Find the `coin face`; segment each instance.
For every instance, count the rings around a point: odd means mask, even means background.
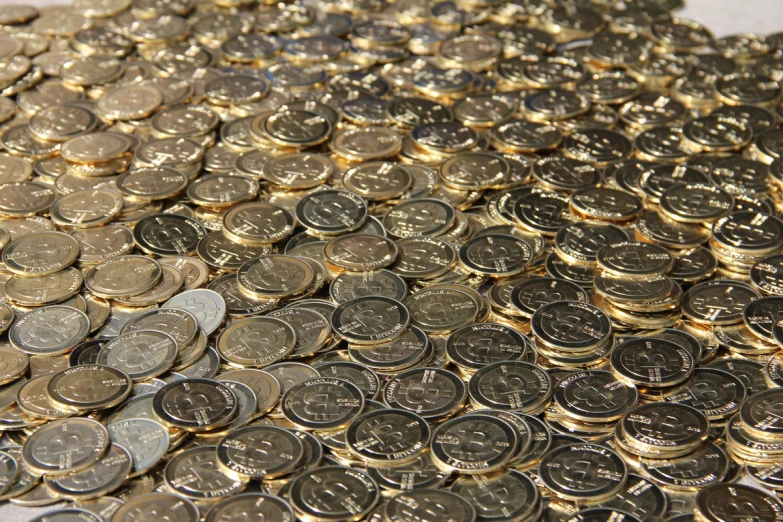
[[[149,253],[163,256],[170,255],[187,255],[195,252],[199,240],[206,235],[204,228],[196,221],[188,217],[175,215],[160,215],[142,219],[134,228],[134,240],[139,248]]]
[[[58,232],[39,232],[26,235],[11,242],[3,251],[3,261],[8,270],[19,275],[45,275],[54,273],[71,265],[77,258],[79,251],[79,245],[73,238],[66,234]]]
[[[576,444],[561,447],[551,451],[542,460],[540,470],[542,482],[559,497],[571,500],[577,500],[581,498],[591,498],[596,499],[609,498],[621,490],[627,479],[628,474],[626,465],[618,455],[610,450],[596,445],[586,444]],[[568,475],[573,472],[575,462],[589,462],[589,482],[583,479],[575,481]]]
[[[533,255],[533,251],[530,244],[523,239],[508,235],[497,234],[474,238],[465,243],[459,250],[458,254],[460,263],[470,272],[488,275],[494,277],[506,277],[522,272],[531,260]]]
[[[673,342],[662,339],[654,339],[632,339],[619,344],[613,350],[611,356],[611,362],[613,370],[619,377],[627,381],[638,385],[654,387],[670,386],[686,380],[694,371],[694,362],[692,354]]]
[[[356,469],[349,469],[332,466],[326,466],[302,474],[293,481],[289,490],[291,504],[300,513],[307,513],[321,520],[356,520],[367,514],[374,508],[380,497],[379,488],[366,472]]]
[[[122,256],[102,262],[92,268],[85,277],[85,286],[96,295],[104,298],[131,296],[138,295],[152,288],[162,276],[162,270],[159,263],[152,259],[141,256]]]
[[[128,375],[122,371],[112,367],[96,365],[82,365],[60,371],[54,374],[47,384],[46,391],[53,402],[59,407],[71,411],[81,412],[107,408],[117,405],[127,398],[131,391],[132,383]]]
[[[165,333],[174,339],[178,346],[183,347],[193,342],[199,332],[198,321],[190,312],[176,308],[150,309],[127,322],[122,329],[122,334],[130,333],[142,330],[152,330]]]
[[[285,418],[295,425],[307,429],[335,430],[345,426],[353,420],[361,411],[364,405],[364,398],[361,390],[350,382],[340,379],[318,377],[304,381],[288,390],[282,398],[282,411]]]
[[[235,513],[239,513],[251,511],[271,520],[279,520],[283,522],[293,522],[295,516],[291,506],[285,501],[275,496],[253,493],[245,493],[233,496],[221,501],[212,508],[208,513],[207,518],[210,522],[233,517]]]
[[[72,499],[88,499],[95,498],[115,489],[123,482],[133,466],[131,456],[127,450],[120,446],[112,444],[105,455],[88,469],[68,475],[45,480],[45,484],[59,496]],[[88,484],[84,484],[85,478],[91,478]]]
[[[636,442],[635,448],[645,448],[654,456],[660,456],[662,452],[673,457],[678,455],[687,454],[697,445],[706,439],[709,423],[705,415],[696,410],[684,405],[664,403],[651,403],[635,408],[633,412],[626,415],[618,425],[621,429],[624,439]]]
[[[132,458],[132,469],[131,476],[139,475],[155,466],[163,457],[167,451],[170,440],[169,432],[163,425],[153,419],[135,418],[109,424],[107,427],[112,444],[127,448]]]
[[[223,384],[206,379],[186,379],[169,384],[156,392],[153,404],[154,413],[167,425],[189,431],[204,431],[224,426],[233,419],[237,412],[238,406],[236,396],[230,388]]]
[[[260,298],[289,297],[303,293],[314,281],[315,273],[309,264],[302,259],[293,256],[281,255],[270,255],[257,258],[249,261],[240,267],[237,275],[240,286],[249,293]]]
[[[302,198],[296,206],[296,219],[306,228],[320,234],[333,235],[355,230],[361,226],[367,218],[368,212],[367,205],[361,197],[347,191],[335,190],[325,190],[312,193]]]
[[[220,441],[217,447],[217,458],[221,466],[228,474],[248,479],[265,477],[271,479],[293,471],[304,455],[304,448],[299,438],[294,433],[280,428],[265,426],[252,426],[243,428],[230,434]]]
[[[407,309],[402,303],[389,298],[377,296],[366,296],[351,300],[339,305],[332,315],[332,328],[337,335],[351,342],[358,344],[374,344],[399,337],[410,322],[410,315]]]
[[[454,493],[446,491],[433,489],[421,489],[413,491],[400,493],[391,499],[384,508],[384,516],[391,520],[414,520],[419,519],[426,522],[442,519],[449,519],[460,522],[466,522],[476,519],[476,510],[470,502]]]
[[[461,417],[447,421],[434,431],[431,449],[434,461],[443,470],[458,470],[464,474],[484,473],[500,468],[513,456],[518,440],[514,429],[509,423],[492,416],[476,414]],[[475,439],[480,439],[484,442],[479,449],[474,444]]]
[[[23,447],[22,457],[24,464],[32,470],[53,475],[64,474],[82,470],[94,464],[106,453],[110,444],[108,432],[101,424],[93,420],[77,418],[78,419],[66,419],[47,424],[44,429],[37,431],[35,435],[30,437]],[[69,455],[66,459],[59,458],[61,454]]]
[[[217,348],[222,358],[232,365],[239,367],[263,367],[278,361],[290,354],[296,348],[296,332],[290,325],[281,319],[270,317],[252,317],[233,323],[220,334],[217,343]]]
[[[109,366],[119,369],[135,380],[145,380],[160,375],[169,369],[177,356],[178,350],[176,341],[170,336],[162,332],[151,330],[139,330],[115,338],[105,344],[101,349],[97,358],[98,364]]]
[[[37,309],[22,316],[14,323],[9,332],[9,339],[14,346],[28,354],[35,355],[57,355],[67,352],[84,340],[89,332],[90,326],[89,318],[83,312],[67,306],[54,305]]]

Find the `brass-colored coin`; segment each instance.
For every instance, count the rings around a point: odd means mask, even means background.
[[[172,168],[156,166],[129,170],[121,174],[116,181],[117,190],[124,196],[136,201],[151,201],[170,198],[176,196],[187,187],[189,179],[185,174]]]
[[[70,235],[59,232],[37,232],[22,236],[12,241],[3,251],[3,263],[9,271],[23,276],[28,275],[46,275],[54,273],[68,267],[77,259],[79,252],[78,243]]]
[[[221,333],[217,341],[217,349],[221,356],[229,365],[242,368],[247,367],[253,367],[260,368],[276,362],[291,354],[296,346],[296,332],[289,324],[280,319],[268,317],[254,317],[234,322]]]
[[[312,285],[315,278],[315,273],[309,264],[297,257],[282,255],[270,255],[251,260],[240,267],[237,275],[240,286],[251,295],[261,298],[286,297],[291,297],[302,294]]]
[[[86,228],[100,226],[114,219],[120,212],[124,204],[121,196],[113,191],[105,189],[96,189],[73,192],[58,199],[50,208],[51,219],[59,226],[78,228]]]
[[[293,230],[296,223],[294,216],[287,209],[265,202],[252,202],[233,206],[223,217],[223,233],[235,241],[252,245],[267,245],[281,240],[289,236]]]
[[[364,406],[364,398],[361,390],[350,382],[340,379],[318,377],[304,381],[296,385],[286,392],[282,399],[282,411],[285,418],[294,425],[307,430],[335,430],[346,426],[359,415]],[[315,409],[329,411],[328,415],[317,413]]]
[[[393,263],[397,256],[398,246],[391,240],[385,237],[369,234],[347,234],[331,240],[324,248],[324,255],[327,261],[341,269],[352,271],[363,271],[380,269]]]
[[[99,297],[109,298],[116,297],[126,297],[138,295],[149,290],[155,286],[162,276],[162,269],[158,261],[142,256],[121,256],[103,262],[90,269],[85,278],[85,287]]]
[[[48,424],[34,434],[24,443],[22,456],[25,466],[36,472],[57,475],[80,471],[94,464],[106,453],[110,444],[108,432],[105,427],[95,420],[77,418],[57,421]],[[50,452],[49,448],[60,447],[61,451]],[[61,458],[62,454],[71,456],[69,458]]]

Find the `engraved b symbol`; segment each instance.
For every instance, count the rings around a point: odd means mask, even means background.
[[[578,487],[591,486],[594,484],[587,479],[594,474],[590,472],[594,464],[589,460],[579,460],[574,462],[570,462],[567,466],[563,468],[562,475],[564,479],[568,482],[571,487]]]

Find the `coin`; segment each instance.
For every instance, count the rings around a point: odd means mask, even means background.
[[[358,520],[371,511],[379,500],[380,494],[377,484],[363,470],[342,468],[333,466],[325,466],[307,472],[294,479],[289,490],[290,503],[298,513],[312,520],[324,521],[333,520]],[[319,491],[323,491],[325,496],[317,496]],[[334,494],[339,491],[339,495]]]
[[[163,474],[166,485],[173,491],[186,498],[197,500],[210,500],[219,499],[242,491],[246,485],[245,481],[235,480],[223,473],[217,465],[217,454],[214,446],[202,446],[185,450],[168,462],[164,470]],[[194,469],[199,469],[201,473],[195,473]]]
[[[374,344],[399,337],[410,322],[410,315],[407,309],[402,303],[389,298],[378,296],[366,296],[356,298],[341,304],[334,312],[331,319],[333,331],[342,338],[357,344]]]
[[[361,411],[364,405],[364,398],[361,390],[350,382],[341,379],[327,378],[313,378],[298,384],[286,392],[282,399],[282,410],[284,417],[296,426],[309,430],[315,429],[328,430],[335,430],[348,425]],[[328,411],[327,415],[316,411]]]
[[[113,444],[127,449],[132,458],[132,471],[128,472],[128,476],[137,476],[144,473],[156,465],[163,457],[168,449],[170,440],[169,431],[162,425],[153,419],[134,418],[113,423],[106,426]]]
[[[154,493],[150,492],[133,497],[118,510],[112,518],[120,522],[130,522],[140,516],[167,516],[179,520],[194,522],[199,519],[199,510],[193,502],[170,493]]]
[[[101,348],[97,358],[97,364],[114,367],[121,370],[134,380],[146,380],[157,376],[167,371],[172,365],[178,353],[176,341],[170,336],[162,332],[151,330],[140,330],[113,338]]]
[[[413,491],[400,493],[391,499],[386,505],[383,512],[385,517],[390,520],[411,520],[417,517],[423,520],[435,520],[441,518],[458,522],[468,522],[476,520],[476,510],[470,502],[454,493],[446,491],[433,489],[421,489]]]
[[[559,497],[571,500],[579,500],[587,498],[595,500],[600,500],[609,498],[621,491],[627,480],[628,474],[626,465],[618,455],[612,451],[596,445],[586,444],[575,444],[561,447],[550,451],[542,460],[540,467],[540,478],[543,484]],[[580,480],[576,481],[572,480],[569,475],[573,472],[573,462],[590,462],[589,481]]]
[[[240,267],[237,276],[241,288],[253,296],[261,298],[284,297],[289,297],[301,294],[311,286],[315,277],[315,273],[308,263],[301,259],[293,256],[279,255],[269,255],[250,260]]]
[[[116,489],[123,483],[132,466],[132,461],[130,453],[119,445],[112,444],[105,455],[89,468],[85,470],[64,476],[55,477],[51,479],[47,477],[44,482],[56,495],[70,499],[86,500],[99,497]],[[84,478],[89,477],[93,479],[86,484]]]
[[[61,420],[50,423],[30,437],[23,446],[22,457],[25,466],[32,470],[43,474],[58,475],[80,471],[87,468],[95,463],[105,454],[109,447],[109,436],[107,430],[99,423],[93,420],[76,418]],[[68,457],[63,459],[61,455]]]
[[[106,298],[138,295],[151,289],[162,276],[162,270],[159,263],[152,259],[141,256],[122,256],[107,260],[90,269],[85,278],[85,286],[97,296]]]
[[[89,333],[90,321],[86,314],[68,306],[54,305],[34,310],[24,315],[15,321],[9,332],[9,339],[13,346],[31,355],[57,355],[66,353],[84,340]]]
[[[9,243],[3,251],[3,263],[9,271],[21,275],[44,275],[51,274],[68,267],[76,260],[79,252],[79,245],[71,236],[60,232],[38,232],[23,236]]]
[[[54,374],[46,386],[46,392],[51,400],[59,407],[71,411],[82,412],[108,408],[123,402],[130,394],[132,383],[129,376],[122,371],[112,367],[96,365],[82,365],[62,370]]]
[[[296,332],[289,324],[280,319],[269,317],[252,317],[233,323],[220,334],[217,341],[217,348],[222,358],[232,365],[239,367],[263,367],[278,361],[282,359],[292,352],[296,346]]]

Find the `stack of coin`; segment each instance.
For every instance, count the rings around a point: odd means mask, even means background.
[[[781,520],[783,434],[775,419],[783,399],[782,205],[783,36],[747,34],[716,38],[703,25],[674,16],[680,1],[355,1],[259,3],[246,0],[77,0],[69,7],[0,6],[0,336],[0,500],[24,506],[61,505],[37,520],[228,522],[248,518],[280,521],[467,522],[727,522],[732,518]]]

